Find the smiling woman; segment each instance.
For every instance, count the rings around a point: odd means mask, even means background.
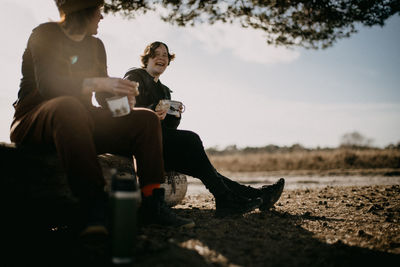
[[[163,42],[155,41],[146,46],[144,52],[141,56],[142,68],[132,68],[125,74],[125,78],[139,83],[139,94],[136,98],[136,106],[148,108],[154,110],[161,122],[162,128],[163,154],[166,171],[173,171],[199,178],[206,187],[215,197],[216,215],[221,217],[234,214],[242,214],[258,208],[263,210],[267,210],[272,207],[279,198],[283,190],[284,184],[284,179],[280,179],[277,183],[259,188],[247,187],[219,174],[209,160],[206,154],[201,139],[197,133],[190,131],[177,129],[179,125],[184,109],[184,105],[178,101],[171,101],[171,90],[158,79],[164,72],[176,55],[170,53],[167,45]],[[99,103],[104,103],[104,96],[96,94]],[[170,103],[167,108],[159,108],[164,101]],[[176,103],[178,104],[178,108],[172,106]],[[171,111],[171,106],[177,110]]]

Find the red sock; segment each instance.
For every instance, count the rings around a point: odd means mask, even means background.
[[[148,185],[147,185],[142,188],[141,189],[142,192],[144,197],[147,197],[152,195],[153,191],[153,189],[155,189],[160,188],[160,184],[150,184]]]

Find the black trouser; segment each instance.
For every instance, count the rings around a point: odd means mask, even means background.
[[[191,131],[171,129],[163,127],[163,144],[164,162],[166,171],[175,171],[198,178],[218,176],[215,171],[205,152],[201,139],[197,134]]]
[[[249,197],[257,197],[259,194],[259,190],[242,185],[218,173],[210,161],[205,151],[199,135],[192,131],[172,129],[163,127],[163,144],[164,162],[166,171],[176,171],[200,179],[210,191],[213,195],[216,191],[220,192],[224,190],[220,185],[225,185],[231,190],[241,195]]]

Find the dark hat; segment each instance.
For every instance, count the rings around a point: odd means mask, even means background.
[[[56,4],[59,9],[60,10],[67,15],[68,14],[81,10],[88,8],[93,7],[99,6],[104,4],[104,0],[55,0]]]

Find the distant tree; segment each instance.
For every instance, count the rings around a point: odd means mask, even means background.
[[[214,147],[209,147],[205,149],[206,153],[212,155],[218,154],[220,152],[217,146],[212,146]]]
[[[288,46],[298,46],[315,49],[331,47],[338,39],[346,38],[357,32],[356,28],[357,24],[368,26],[378,25],[383,26],[386,20],[393,15],[400,13],[400,0],[394,0],[128,0],[127,0],[108,0],[105,6],[105,12],[118,12],[133,19],[136,14],[145,13],[150,10],[160,11],[161,17],[164,21],[181,26],[194,25],[206,22],[212,24],[216,22],[230,23],[239,22],[242,27],[260,29],[266,33],[266,40],[268,44]]]
[[[233,144],[234,145],[229,145],[225,147],[224,152],[229,153],[234,153],[239,151],[239,148],[238,150],[237,145]]]
[[[263,151],[268,152],[276,152],[280,150],[280,147],[279,146],[270,144],[271,145],[268,145],[262,148]]]
[[[341,146],[369,147],[372,145],[373,141],[373,139],[363,136],[363,135],[356,131],[353,132],[344,134],[341,138]]]
[[[390,144],[385,147],[385,149],[395,149],[400,150],[400,143],[399,141],[396,145],[394,144]]]
[[[300,144],[296,143],[297,144],[293,144],[289,149],[289,151],[302,151],[306,150],[304,146]]]

